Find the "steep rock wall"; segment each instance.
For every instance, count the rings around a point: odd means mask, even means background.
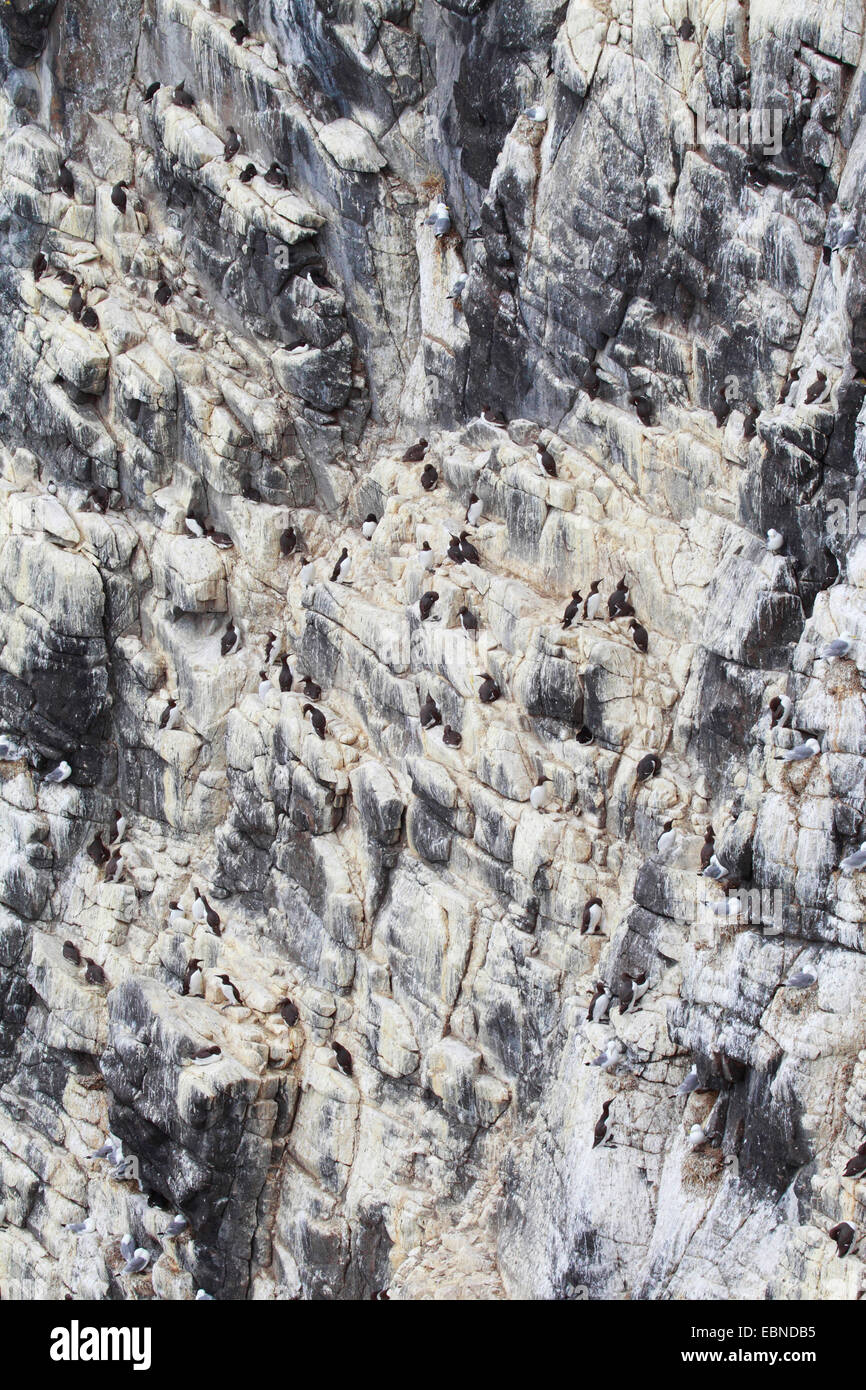
[[[0,886],[0,1288],[4,1297],[105,1297],[394,1298],[854,1298],[863,1285],[860,1258],[837,1259],[829,1227],[864,1221],[862,1186],[840,1174],[866,1131],[863,882],[837,867],[864,835],[866,568],[858,529],[864,377],[863,6],[853,0],[377,4],[58,0],[0,19],[2,94],[0,701],[3,870]],[[625,573],[649,651],[636,649],[625,618],[561,625],[570,591],[599,579],[605,599]],[[635,1010],[587,1021],[595,980],[622,991],[622,971],[645,972],[650,987]],[[746,895],[739,917],[722,916],[723,889],[696,884],[706,825],[722,862]],[[472,492],[482,500],[477,567],[446,558]],[[127,821],[117,878],[87,854],[118,808]],[[153,1256],[144,1275],[124,1275],[118,1240],[128,1230]],[[132,1174],[89,1157],[110,1132],[134,1162]],[[303,712],[302,675],[322,687],[323,740]],[[813,734],[822,756],[792,765],[773,756]],[[99,985],[61,953],[65,939],[105,970]],[[609,1099],[615,1146],[592,1147],[594,1123]],[[823,661],[822,646],[843,631],[855,639],[847,660]],[[792,729],[770,729],[769,699],[790,697]],[[181,993],[190,958],[204,964],[204,998]],[[230,549],[189,534],[188,513],[228,536]],[[604,934],[579,931],[591,898],[604,902]],[[218,935],[192,911],[197,888],[220,916]],[[427,218],[442,197],[453,226],[438,239]],[[189,1217],[189,1233],[168,1239],[166,1204]],[[423,464],[401,460],[420,433],[431,442]],[[494,705],[478,701],[481,672],[503,689]],[[425,731],[418,712],[430,695],[443,723]],[[75,292],[97,313],[95,329],[75,319]],[[541,773],[553,796],[540,811],[529,799]],[[811,990],[783,986],[794,969],[816,974]],[[658,777],[635,780],[647,752],[661,758]],[[656,850],[667,820],[678,828],[673,853]],[[329,578],[345,546],[352,583]],[[535,462],[539,442],[555,457],[556,478]],[[291,693],[278,689],[281,655],[295,676]],[[228,973],[242,1003],[223,999],[218,973]],[[416,604],[432,588],[440,597],[425,621]],[[58,785],[45,776],[63,758],[73,771]],[[483,407],[506,412],[507,430],[484,421]],[[701,1089],[676,1094],[693,1066]],[[261,177],[277,160],[285,187]]]

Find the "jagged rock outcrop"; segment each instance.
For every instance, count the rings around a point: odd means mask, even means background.
[[[828,1229],[866,1221],[863,1183],[842,1173],[866,1135],[866,874],[839,869],[866,834],[866,568],[859,524],[866,391],[864,9],[856,3],[623,0],[432,0],[360,6],[304,0],[125,0],[121,5],[17,3],[0,18],[0,827],[0,1295],[21,1298],[329,1298],[854,1299],[864,1286],[858,1247],[840,1261]],[[126,1274],[118,1241],[128,1230],[152,1255],[146,1272]],[[723,886],[699,872],[709,825]],[[593,1146],[593,1126],[608,1099],[614,1144]],[[780,757],[812,736],[822,752],[802,761]],[[168,1208],[184,1212],[188,1233],[167,1237]],[[582,606],[595,580],[604,599],[595,619]],[[851,648],[835,659],[823,648],[843,633]],[[587,1016],[599,980],[610,1006]],[[596,899],[600,929],[581,930]],[[423,435],[423,460],[402,456]]]

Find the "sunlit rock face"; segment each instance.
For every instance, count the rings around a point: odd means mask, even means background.
[[[866,564],[859,530],[866,364],[866,137],[862,6],[814,0],[505,1],[123,0],[15,3],[0,14],[0,836],[0,1296],[283,1299],[856,1298],[864,1277],[857,1249],[840,1260],[828,1229],[866,1221],[863,1183],[842,1173],[866,1135],[866,873],[838,867],[866,838]],[[128,1231],[152,1256],[144,1273],[125,1273],[119,1242]],[[722,882],[700,875],[708,825]],[[813,736],[823,751],[801,762],[780,757]],[[604,1101],[613,1142],[592,1144]],[[595,580],[603,601],[594,619],[583,608]],[[588,1018],[597,981],[611,1000]],[[462,530],[481,563],[454,548]],[[190,1228],[165,1234],[175,1210]],[[822,654],[843,633],[846,655]]]

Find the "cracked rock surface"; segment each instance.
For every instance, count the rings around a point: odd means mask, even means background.
[[[866,13],[860,0],[420,0],[59,0],[28,0],[0,14],[0,1292],[4,1299],[297,1299],[855,1299],[866,1281],[857,1245],[839,1260],[830,1227],[866,1225],[866,1186],[842,1172],[866,1137],[866,873],[838,867],[866,838],[866,545],[859,528],[866,431]],[[599,615],[562,621],[567,602],[599,581]],[[722,884],[701,875],[706,827],[713,826]],[[143,1273],[124,1273],[124,1234],[151,1254]],[[800,762],[779,757],[813,736],[822,752]],[[594,1125],[610,1100],[610,1142],[593,1146]],[[462,531],[481,561],[453,557]],[[622,576],[629,612],[609,612]],[[599,980],[610,1008],[587,1013]],[[580,928],[598,898],[599,929]]]

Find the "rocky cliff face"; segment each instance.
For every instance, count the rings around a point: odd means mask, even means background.
[[[369,0],[57,0],[17,0],[0,13],[0,434],[0,823],[0,1288],[3,1298],[371,1298],[854,1298],[864,1285],[857,1249],[840,1261],[829,1228],[865,1221],[863,1184],[841,1172],[866,1135],[865,876],[838,866],[866,835],[866,546],[858,531],[866,370],[866,79],[859,0]],[[600,581],[600,615],[562,624],[566,602]],[[699,877],[706,826],[713,825],[722,883]],[[144,1273],[124,1273],[124,1234],[151,1256]],[[812,735],[823,752],[800,763],[777,756]],[[593,1146],[594,1123],[609,1100],[612,1142]],[[610,617],[607,598],[625,575],[627,613]],[[465,530],[481,564],[448,557]],[[580,931],[590,900],[601,899],[600,930]],[[773,698],[791,700],[790,718],[771,729]],[[645,652],[633,641],[628,605],[648,632]],[[843,632],[852,646],[841,660],[821,652]],[[478,698],[484,672],[502,689],[492,704]],[[420,434],[430,442],[423,462],[402,460]],[[186,1233],[168,1237],[169,1209],[189,1218]],[[597,980],[613,998],[587,1019]],[[629,974],[649,987],[628,1009]],[[89,1157],[112,1135],[114,1161]],[[428,696],[442,722],[421,727]]]

